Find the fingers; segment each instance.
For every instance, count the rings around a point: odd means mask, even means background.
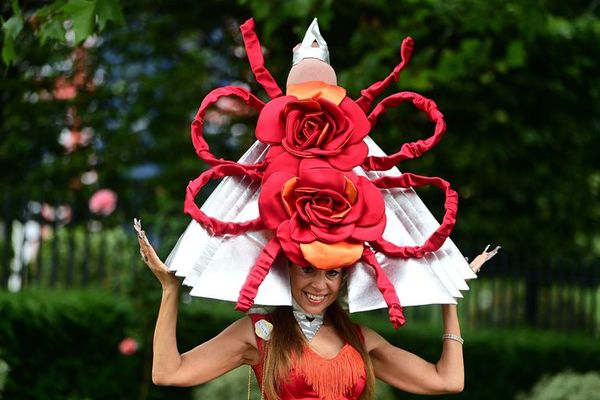
[[[501,246],[495,246],[497,247],[493,249],[489,254],[490,254],[488,258],[488,259],[492,257],[498,253],[498,252],[501,248]]]
[[[490,252],[486,252],[489,247],[489,245],[488,245],[485,250],[486,254],[487,260],[491,259],[492,257],[496,255],[501,248],[501,246],[497,246],[492,250]]]
[[[134,218],[134,230],[136,231],[140,245],[145,245],[151,247],[147,238],[144,231],[142,229],[141,224],[141,220]]]
[[[179,280],[171,273],[166,265],[162,262],[149,242],[144,231],[143,231],[140,219],[134,219],[133,226],[137,234],[140,247],[140,254],[144,262],[158,279],[162,285],[164,289],[168,287],[173,288],[178,288],[180,284]]]
[[[134,229],[137,233],[139,245],[140,245],[140,254],[144,262],[148,265],[155,265],[158,263],[162,263],[157,255],[155,251],[149,242],[147,237],[141,226],[141,221],[138,219],[134,219]]]
[[[492,250],[488,252],[490,245],[488,244],[480,255],[479,255],[469,264],[474,273],[478,273],[486,262],[498,253],[502,246],[497,246]]]

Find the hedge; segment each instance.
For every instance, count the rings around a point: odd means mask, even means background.
[[[158,307],[157,302],[142,310],[134,301],[102,291],[38,291],[15,294],[0,293],[0,352],[10,368],[4,392],[5,399],[95,400],[110,399],[191,399],[191,388],[157,388],[149,382],[151,356],[150,342],[153,321]],[[600,370],[600,346],[595,338],[519,329],[515,330],[462,330],[465,340],[466,388],[461,395],[435,396],[436,399],[511,399],[519,392],[528,391],[544,374],[553,374],[568,369],[580,372]],[[179,335],[180,350],[185,350],[211,337],[240,314],[233,312],[230,304],[202,300],[181,304]],[[389,326],[384,313],[372,312],[357,315],[357,320],[376,329],[390,341],[431,361],[437,360],[441,348],[440,327],[407,323],[406,327],[396,331]],[[141,349],[131,357],[119,354],[118,345],[122,339],[133,334],[141,343]],[[429,396],[415,396],[397,392],[397,399],[425,399]],[[140,318],[140,313],[146,313],[148,318]]]
[[[398,399],[417,399],[434,398],[439,400],[450,399],[512,399],[520,392],[528,391],[544,375],[558,373],[568,369],[579,372],[600,371],[600,345],[598,339],[574,333],[569,334],[520,328],[516,329],[486,329],[470,330],[463,327],[465,370],[465,389],[460,395],[426,396],[414,395],[398,392]],[[370,314],[358,318],[359,322],[364,323],[375,329],[392,343],[414,353],[432,362],[438,361],[441,350],[441,326],[425,326],[407,323],[405,327],[396,332],[385,323],[384,314],[375,322]]]

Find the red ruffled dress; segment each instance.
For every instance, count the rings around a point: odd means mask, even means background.
[[[280,400],[358,400],[366,387],[366,373],[364,363],[359,352],[349,344],[345,344],[335,357],[329,359],[323,358],[313,350],[307,344],[302,355],[294,361],[286,382],[282,382],[282,391],[280,395]],[[252,366],[260,386],[262,382],[265,341],[257,336],[257,345],[260,355],[260,362]],[[253,324],[262,319],[270,320],[269,315],[255,314],[250,314]]]

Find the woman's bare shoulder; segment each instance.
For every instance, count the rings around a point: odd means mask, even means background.
[[[359,325],[364,338],[365,346],[368,353],[374,350],[379,349],[388,345],[390,343],[378,333],[374,330],[368,327],[362,326],[364,325]]]
[[[243,317],[238,319],[233,322],[217,336],[224,336],[241,341],[245,343],[250,344],[254,347],[256,347],[256,343],[254,331],[254,325],[250,316],[247,315]]]

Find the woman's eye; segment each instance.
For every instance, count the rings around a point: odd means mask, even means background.
[[[339,275],[341,273],[337,270],[331,270],[327,271],[327,276],[331,277],[335,277]]]
[[[306,274],[310,274],[310,273],[314,272],[314,268],[312,267],[302,267],[302,271]]]

